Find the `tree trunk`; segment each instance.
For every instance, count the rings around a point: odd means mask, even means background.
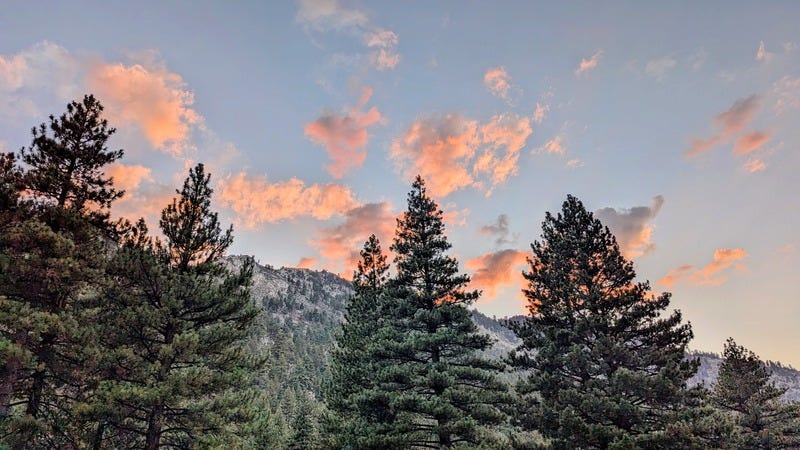
[[[161,431],[163,424],[163,419],[162,415],[163,407],[160,405],[154,407],[148,418],[148,427],[146,433],[146,439],[145,450],[158,450],[160,443]]]

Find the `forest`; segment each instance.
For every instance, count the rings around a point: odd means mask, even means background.
[[[31,144],[0,158],[0,449],[218,449],[469,449],[800,448],[800,404],[783,399],[784,389],[770,383],[770,367],[732,338],[726,342],[717,382],[712,386],[689,386],[700,362],[687,351],[694,333],[680,311],[670,308],[670,293],[653,293],[649,283],[637,280],[633,263],[623,256],[613,234],[575,197],[568,194],[559,212],[545,213],[540,236],[531,244],[524,293],[528,314],[505,323],[522,343],[507,355],[490,358],[491,337],[480,332],[470,309],[480,297],[451,251],[440,206],[429,196],[424,178],[415,177],[391,244],[370,236],[364,243],[341,325],[314,310],[303,314],[303,323],[275,319],[270,313],[292,308],[293,297],[256,298],[251,290],[255,270],[252,258],[233,264],[226,257],[234,238],[233,227],[224,227],[212,206],[213,182],[203,163],[191,168],[173,200],[164,206],[155,232],[141,219],[134,223],[112,216],[111,206],[125,194],[103,170],[125,153],[108,147],[115,130],[103,116],[103,106],[89,94],[32,129]],[[335,343],[330,351],[311,344],[329,338]]]

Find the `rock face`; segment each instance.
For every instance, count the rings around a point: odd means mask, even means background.
[[[349,282],[330,272],[285,267],[276,269],[268,265],[255,264],[251,294],[259,303],[266,313],[262,323],[263,329],[257,333],[261,345],[268,347],[288,335],[296,342],[308,345],[302,352],[309,359],[323,359],[315,361],[306,361],[305,366],[314,365],[316,374],[324,373],[327,362],[327,355],[332,344],[339,325],[343,321],[347,303],[353,292]],[[490,335],[494,341],[493,347],[485,352],[488,357],[500,358],[519,345],[520,341],[511,330],[502,325],[500,321],[486,316],[477,311],[473,311],[473,320],[482,332]],[[767,362],[768,367],[772,372],[772,379],[776,386],[787,388],[786,400],[800,401],[800,371],[774,362]],[[702,384],[708,387],[714,384],[722,358],[718,355],[696,351],[691,355],[699,358],[701,363],[698,373],[690,380],[690,384]],[[231,268],[240,267],[249,256],[231,256],[226,259]],[[508,320],[522,320],[519,315]]]

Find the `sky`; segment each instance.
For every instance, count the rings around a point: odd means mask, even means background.
[[[125,156],[107,170],[127,193],[114,207],[114,214],[133,219],[144,216],[154,230],[159,211],[169,202],[193,165],[202,161],[212,174],[215,207],[236,232],[231,253],[252,255],[264,265],[325,269],[349,277],[363,242],[374,232],[388,249],[414,175],[420,174],[443,211],[452,253],[483,294],[476,307],[487,315],[505,316],[524,312],[521,273],[546,211],[557,212],[568,194],[574,195],[615,233],[624,255],[634,260],[639,280],[649,280],[654,291],[671,291],[673,304],[694,327],[693,349],[720,352],[727,336],[766,358],[800,367],[800,236],[800,151],[800,2],[693,2],[376,2],[337,0],[254,2],[37,2],[6,0],[0,14],[0,151],[13,151],[30,144],[30,128],[65,110],[66,103],[91,92],[103,103],[109,123],[117,129],[110,146],[125,149]]]

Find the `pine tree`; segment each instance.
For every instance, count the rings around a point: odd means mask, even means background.
[[[732,415],[735,423],[734,433],[729,443],[731,447],[742,448],[765,449],[800,448],[800,405],[786,403],[781,397],[787,389],[777,387],[769,381],[770,373],[766,366],[754,353],[739,345],[730,337],[726,342],[723,355],[724,359],[720,367],[716,384],[713,389],[712,400],[721,410]]]
[[[327,405],[336,415],[338,420],[333,421],[335,428],[328,431],[337,436],[342,446],[360,448],[369,446],[368,442],[371,437],[381,434],[386,423],[391,421],[392,415],[386,402],[386,396],[375,390],[374,375],[381,361],[373,353],[371,343],[379,328],[388,275],[389,268],[377,237],[373,233],[365,243],[352,281],[354,292],[346,311],[344,324],[336,339],[336,345],[331,355],[330,380],[325,391]]]
[[[687,403],[686,381],[696,372],[697,362],[685,358],[686,347],[692,336],[690,324],[682,324],[680,311],[661,317],[669,304],[670,294],[652,295],[648,282],[636,282],[632,263],[624,259],[613,235],[574,196],[568,196],[556,218],[548,212],[542,226],[542,241],[532,243],[533,257],[530,261],[530,271],[524,274],[529,286],[523,292],[527,298],[529,315],[513,327],[523,343],[510,360],[516,367],[530,371],[528,379],[520,383],[519,389],[527,406],[521,413],[520,421],[525,428],[539,430],[555,448],[627,448],[682,447],[681,442],[672,442],[665,430]]]
[[[177,198],[162,211],[160,226],[166,241],[150,238],[142,220],[133,228],[116,256],[110,271],[114,283],[106,293],[108,306],[101,317],[109,346],[106,379],[101,382],[92,406],[97,417],[106,419],[108,432],[102,436],[113,446],[127,445],[151,450],[166,447],[221,446],[231,442],[252,413],[248,406],[253,386],[253,374],[262,362],[246,354],[245,344],[258,312],[249,292],[253,263],[249,259],[237,270],[229,270],[221,259],[232,242],[232,228],[222,231],[217,216],[210,208],[211,194],[210,179],[201,163],[190,171]]]
[[[74,420],[72,408],[85,391],[90,354],[91,330],[82,324],[86,301],[104,282],[103,269],[106,259],[104,236],[113,235],[114,227],[107,221],[110,204],[122,195],[102,173],[103,167],[122,156],[122,150],[110,151],[105,144],[114,131],[101,116],[103,107],[91,96],[85,96],[82,102],[73,101],[67,107],[67,112],[32,130],[33,138],[31,146],[20,151],[24,168],[17,167],[15,158],[5,155],[2,164],[2,201],[3,231],[0,235],[0,294],[4,299],[0,304],[0,332],[15,356],[2,375],[0,382],[0,409],[4,417],[5,439],[16,448],[41,446],[54,447],[74,444]]]
[[[488,349],[492,345],[490,336],[479,334],[467,307],[479,298],[479,292],[465,290],[470,277],[458,273],[457,261],[445,253],[451,246],[445,236],[441,210],[427,194],[422,177],[417,177],[408,196],[408,209],[398,221],[395,239],[391,248],[395,254],[396,275],[389,283],[389,298],[382,314],[382,326],[375,338],[375,357],[385,362],[379,368],[375,390],[384,393],[394,417],[383,438],[383,448],[454,448],[489,442],[493,436],[489,427],[503,422],[506,418],[499,408],[508,399],[505,385],[497,380],[501,365],[479,357],[477,351]]]

